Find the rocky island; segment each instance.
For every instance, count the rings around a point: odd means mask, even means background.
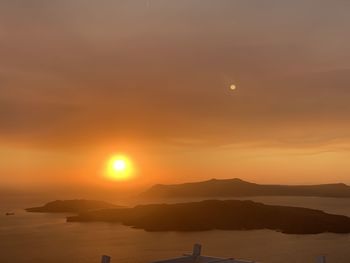
[[[73,213],[79,213],[85,211],[97,210],[102,209],[107,209],[118,208],[118,206],[105,202],[101,201],[91,200],[57,200],[48,203],[43,206],[39,207],[26,208],[25,210],[28,212],[32,212],[53,213],[66,213],[64,212]]]
[[[97,211],[83,212],[76,216],[67,217],[67,222],[87,222],[91,221],[114,222],[118,222],[128,226],[143,229],[147,231],[190,231],[221,230],[249,230],[268,229],[290,234],[314,234],[326,232],[339,233],[350,233],[350,218],[345,216],[328,214],[323,211],[303,208],[267,205],[251,201],[227,200],[223,201],[217,200],[206,200],[206,201],[186,203],[170,204],[160,204],[140,205],[133,208],[105,209]]]
[[[196,198],[233,197],[260,196],[302,196],[325,197],[348,198],[350,197],[350,186],[341,183],[313,185],[276,185],[258,184],[245,181],[238,178],[234,178],[232,179],[213,179],[205,181],[170,185],[163,185],[159,184],[155,185],[140,195],[140,197],[147,199],[170,198]]]

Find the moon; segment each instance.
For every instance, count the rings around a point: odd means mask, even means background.
[[[237,86],[233,84],[230,85],[230,90],[234,91],[235,90],[237,89]]]

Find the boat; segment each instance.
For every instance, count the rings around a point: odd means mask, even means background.
[[[8,216],[12,216],[16,214],[13,212],[8,212],[4,215]]]

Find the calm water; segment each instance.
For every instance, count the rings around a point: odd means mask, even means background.
[[[9,205],[9,201],[0,200],[0,263],[8,263],[26,262],[31,263],[45,262],[60,263],[99,263],[100,255],[107,254],[112,256],[112,262],[125,263],[143,263],[158,259],[177,256],[190,250],[193,243],[198,242],[203,244],[204,253],[215,256],[245,258],[267,263],[292,263],[315,262],[315,257],[322,254],[326,255],[331,263],[350,263],[350,235],[325,234],[313,235],[287,235],[268,230],[256,231],[214,231],[187,233],[172,232],[154,233],[149,233],[142,230],[137,230],[117,224],[99,223],[66,223],[63,214],[32,214],[24,212],[21,208],[33,205],[33,203],[13,202],[17,205]],[[346,215],[350,216],[350,199],[312,198],[286,197],[259,197],[257,198],[250,198],[264,203],[310,207],[324,210],[328,212]],[[16,216],[5,216],[4,212],[12,210],[16,212]]]

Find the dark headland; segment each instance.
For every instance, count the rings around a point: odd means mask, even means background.
[[[105,202],[101,201],[91,200],[57,200],[48,203],[43,206],[39,207],[35,207],[29,208],[26,209],[27,212],[32,212],[55,213],[62,213],[66,212],[71,213],[77,213],[85,211],[104,209],[106,209],[117,208],[118,206]]]
[[[325,197],[350,198],[350,186],[341,183],[337,184],[304,185],[266,185],[247,182],[237,178],[231,179],[220,180],[214,179],[206,181],[173,185],[155,185],[140,195],[143,198],[192,198],[203,197],[207,198],[220,197],[233,197],[256,196],[304,196]]]
[[[268,229],[278,231],[289,234],[314,234],[326,232],[339,233],[350,233],[350,218],[345,216],[328,214],[322,211],[304,208],[267,205],[251,201],[227,200],[223,201],[217,200],[207,200],[207,201],[187,203],[171,204],[163,204],[141,205],[133,208],[107,209],[97,211],[83,212],[76,216],[68,217],[67,222],[87,222],[91,221],[114,222],[118,222],[128,226],[143,229],[147,231],[188,231],[223,230],[249,230]]]

